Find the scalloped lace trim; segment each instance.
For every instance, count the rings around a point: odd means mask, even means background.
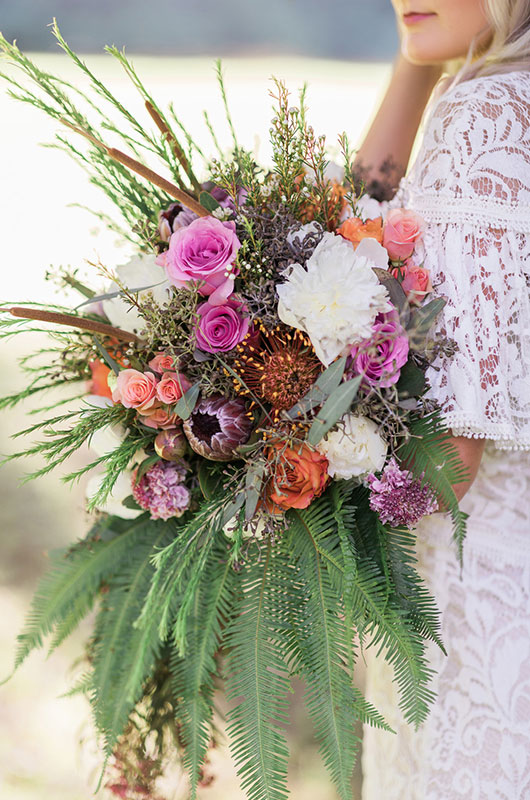
[[[476,420],[472,420],[462,415],[455,413],[449,413],[444,416],[445,423],[452,431],[454,436],[460,436],[468,438],[485,439],[491,441],[496,449],[516,451],[530,451],[530,434],[527,436],[523,435],[519,437],[515,436],[513,430],[507,425],[505,426],[493,423],[489,424]]]

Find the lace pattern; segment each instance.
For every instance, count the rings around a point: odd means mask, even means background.
[[[439,358],[430,374],[431,394],[441,405],[455,434],[492,439],[500,449],[530,449],[530,289],[530,72],[482,78],[459,85],[437,99],[428,117],[423,141],[411,173],[404,180],[392,205],[410,207],[422,215],[428,224],[422,246],[416,255],[430,271],[436,291],[448,300],[437,330],[457,342],[459,352],[451,359]]]
[[[442,634],[448,658],[433,646],[429,656],[437,673],[433,687],[438,695],[429,718],[417,733],[400,718],[391,670],[367,652],[367,697],[389,720],[398,736],[365,728],[363,752],[364,800],[530,800],[530,457],[516,449],[530,447],[530,73],[515,73],[473,80],[449,90],[435,101],[427,118],[423,141],[415,164],[392,203],[419,211],[428,223],[421,257],[431,271],[436,290],[448,298],[439,329],[458,343],[459,351],[452,360],[440,358],[431,371],[432,394],[441,404],[453,433],[490,439],[476,480],[461,506],[470,514],[462,575],[450,539],[450,524],[439,514],[424,520],[418,529],[419,569],[437,600],[442,614]]]

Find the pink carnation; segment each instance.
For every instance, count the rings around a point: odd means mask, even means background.
[[[386,525],[411,527],[415,525],[425,516],[431,514],[438,510],[438,504],[431,488],[428,484],[422,485],[421,481],[415,478],[411,472],[400,468],[396,460],[392,458],[387,465],[379,479],[373,474],[368,476],[367,481],[371,490],[369,502],[372,509],[377,512],[381,521]]]
[[[156,387],[159,380],[150,372],[143,373],[134,369],[124,369],[119,372],[115,389],[112,393],[112,400],[116,403],[120,403],[127,408],[135,408],[141,411],[147,410],[155,403],[156,397]]]
[[[185,376],[176,372],[165,371],[161,379],[156,388],[157,396],[160,401],[167,404],[175,404],[190,387],[191,389],[191,384]]]
[[[404,209],[393,209],[388,213],[383,230],[383,245],[387,250],[392,261],[404,261],[412,255],[416,245],[422,236],[425,225],[424,219],[414,212]]]
[[[202,303],[197,309],[199,320],[196,331],[196,339],[198,348],[209,353],[230,351],[245,338],[249,328],[249,318],[242,314],[247,310],[245,304],[229,298],[223,305],[212,305],[208,302]]]
[[[133,485],[132,489],[134,498],[140,507],[150,512],[151,520],[159,519],[166,520],[173,517],[179,517],[188,509],[190,502],[190,491],[183,483],[186,472],[186,467],[183,462],[173,462],[160,460],[150,467],[137,483],[136,480],[137,470],[133,476]]]
[[[231,222],[222,222],[214,217],[199,217],[186,227],[179,229],[172,234],[168,250],[157,257],[156,262],[164,267],[169,281],[173,285],[179,287],[185,286],[191,281],[200,282],[199,293],[209,297],[209,301],[213,306],[224,303],[233,290],[233,278],[239,273],[232,267],[241,245],[235,231],[235,224]]]

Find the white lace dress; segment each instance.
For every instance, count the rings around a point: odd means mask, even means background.
[[[438,292],[449,298],[440,328],[460,346],[452,361],[440,360],[430,372],[432,395],[440,401],[454,434],[489,439],[479,475],[461,506],[470,513],[462,576],[450,540],[450,524],[441,514],[427,519],[418,528],[419,567],[441,608],[447,659],[435,647],[430,652],[438,673],[434,683],[438,698],[427,721],[417,733],[400,719],[391,671],[368,654],[367,695],[397,730],[397,736],[365,728],[363,754],[364,800],[530,800],[530,159],[530,73],[514,72],[472,80],[454,87],[436,99],[428,116],[420,152],[392,205],[416,209],[428,222],[422,255]]]

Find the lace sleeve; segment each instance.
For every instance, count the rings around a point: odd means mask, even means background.
[[[431,396],[439,402],[455,435],[492,439],[499,448],[530,448],[530,123],[529,118],[530,78],[526,72],[472,80],[453,89],[438,100],[426,125],[422,146],[399,201],[422,215],[428,224],[422,250],[417,254],[431,273],[436,292],[447,297],[448,302],[439,324],[439,331],[456,342],[458,350],[454,358],[439,357],[430,371]]]

